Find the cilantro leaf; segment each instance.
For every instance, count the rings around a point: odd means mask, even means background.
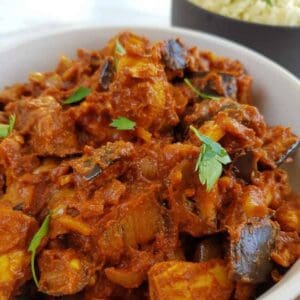
[[[63,105],[67,104],[71,104],[76,103],[81,101],[91,93],[91,89],[84,87],[81,86],[68,98],[62,103]]]
[[[200,182],[204,185],[206,185],[207,191],[210,191],[221,175],[222,173],[222,164],[218,161],[216,159],[212,158],[212,159],[204,161],[202,161],[199,167],[199,176]]]
[[[6,124],[0,124],[0,137],[3,138],[7,137],[9,133],[8,129],[8,125]]]
[[[217,155],[216,158],[219,162],[225,165],[231,162],[231,160],[229,156],[230,155],[226,155],[222,156]]]
[[[126,50],[122,45],[119,40],[120,39],[116,39],[115,46],[115,54],[120,55],[118,56],[122,56],[126,54]],[[114,58],[115,68],[118,69],[119,59],[120,58],[116,57]]]
[[[4,138],[8,136],[12,131],[14,127],[16,119],[16,116],[14,114],[9,116],[9,123],[7,124],[0,124],[0,138]]]
[[[14,127],[16,119],[16,116],[13,114],[9,116],[9,120],[8,129],[9,133],[11,133]]]
[[[122,56],[126,54],[126,50],[125,49],[118,39],[116,39],[115,46],[115,53]]]
[[[38,231],[34,235],[28,248],[28,251],[31,252],[31,269],[33,278],[35,283],[37,287],[39,286],[35,270],[35,258],[36,252],[43,238],[47,235],[49,230],[50,214],[48,214],[44,220],[41,226]]]
[[[201,150],[195,166],[195,170],[198,174],[201,184],[206,185],[207,191],[210,191],[221,175],[222,173],[222,165],[225,165],[231,162],[231,160],[226,150],[219,144],[208,137],[204,135],[200,134],[200,132],[194,127],[190,125],[190,128],[202,143]]]
[[[191,126],[190,127],[190,128],[201,142],[202,142],[214,152],[220,156],[222,157],[227,155],[227,153],[225,149],[218,143],[214,141],[208,137],[204,135],[200,134],[200,133],[195,127]]]
[[[201,98],[204,99],[216,100],[216,101],[220,99],[222,97],[207,94],[200,91],[192,85],[192,84],[188,78],[184,78],[184,81],[187,86],[196,94]]]
[[[112,123],[109,124],[111,125],[109,126],[114,127],[119,130],[133,130],[136,125],[136,123],[135,122],[130,120],[125,117],[121,117],[121,116],[116,119],[113,119]]]

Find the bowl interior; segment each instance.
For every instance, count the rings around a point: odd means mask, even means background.
[[[248,72],[254,79],[253,89],[254,97],[254,103],[264,115],[269,124],[281,124],[292,127],[293,131],[300,135],[300,119],[299,115],[300,109],[300,81],[284,69],[262,56],[246,48],[223,39],[202,33],[180,29],[132,28],[101,28],[93,27],[53,32],[24,42],[9,49],[0,49],[0,88],[18,82],[26,81],[29,71],[46,71],[54,68],[61,54],[75,57],[77,48],[89,48],[94,49],[101,48],[114,34],[127,29],[143,35],[153,40],[168,39],[172,37],[180,37],[187,45],[195,45],[203,49],[209,49],[220,55],[240,60],[245,66]],[[300,293],[299,280],[300,282],[300,263],[298,262],[289,273],[289,277],[280,285],[289,286],[289,291],[294,291],[293,295],[289,293],[293,297]],[[288,166],[291,181],[294,189],[300,193],[300,154],[298,150],[294,163]],[[279,290],[277,284],[263,299],[280,299],[271,292]],[[297,277],[293,276],[298,273]]]

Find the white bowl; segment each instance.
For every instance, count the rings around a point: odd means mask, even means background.
[[[294,132],[300,135],[300,81],[290,73],[270,60],[244,47],[221,38],[198,32],[176,28],[160,28],[134,27],[130,28],[118,27],[83,27],[66,29],[37,36],[5,49],[0,49],[0,88],[18,82],[26,81],[29,71],[44,71],[53,69],[57,62],[60,55],[64,54],[75,57],[76,48],[101,48],[114,34],[127,29],[146,36],[152,40],[168,39],[172,37],[181,37],[184,42],[189,45],[196,45],[204,49],[209,49],[220,55],[240,60],[246,67],[247,71],[254,79],[254,96],[255,104],[261,110],[269,124],[281,124],[292,127]],[[274,286],[258,299],[263,300],[291,300],[300,295],[300,261],[298,261],[278,284]],[[294,162],[288,169],[293,187],[299,194],[300,190],[300,156],[299,152]]]

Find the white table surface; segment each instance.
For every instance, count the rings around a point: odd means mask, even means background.
[[[31,36],[37,33],[42,33],[54,29],[70,27],[82,25],[94,24],[106,26],[111,25],[137,25],[166,26],[170,26],[170,12],[171,0],[72,0],[0,0],[0,48],[4,47]]]

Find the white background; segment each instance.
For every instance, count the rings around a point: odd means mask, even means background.
[[[170,12],[171,0],[0,0],[0,47],[10,45],[16,40],[20,40],[33,34],[61,27],[67,27],[90,24],[107,25],[142,25],[165,26],[170,25]]]

